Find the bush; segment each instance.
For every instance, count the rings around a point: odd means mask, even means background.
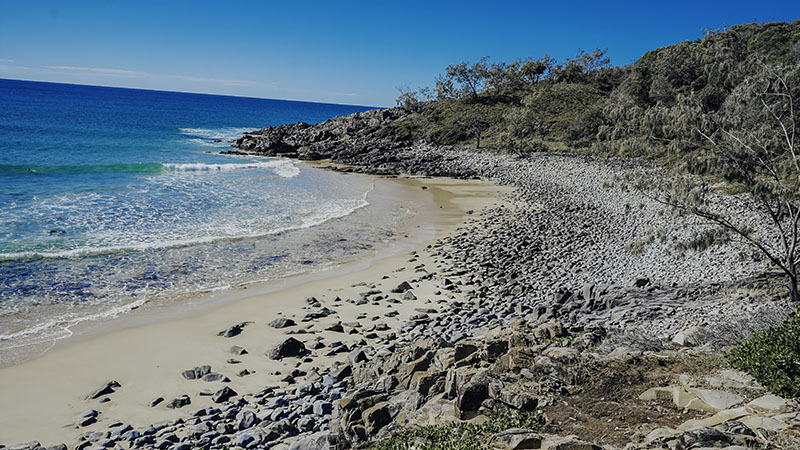
[[[749,339],[740,343],[737,347],[728,352],[726,356],[731,365],[751,375],[773,393],[780,396],[789,398],[800,399],[800,309],[781,325],[755,334]]]
[[[515,428],[537,429],[544,425],[544,419],[539,412],[492,416],[486,422],[479,424],[460,422],[443,425],[424,426],[411,429],[402,432],[389,439],[378,442],[373,448],[377,450],[407,450],[413,448],[417,450],[487,450],[491,448],[486,442],[491,435],[508,429]]]

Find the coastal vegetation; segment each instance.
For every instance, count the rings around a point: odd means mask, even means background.
[[[580,51],[573,57],[560,62],[549,56],[491,63],[487,57],[474,63],[464,62],[448,66],[432,86],[417,90],[403,89],[397,103],[409,114],[392,125],[416,141],[442,145],[475,145],[479,138],[486,147],[519,153],[548,150],[567,150],[598,155],[637,156],[675,160],[708,149],[709,143],[701,133],[715,137],[732,126],[740,93],[764,67],[795,65],[800,52],[796,44],[800,34],[800,20],[790,23],[745,24],[707,32],[703,38],[649,51],[633,64],[624,67],[612,66],[605,50]],[[481,125],[464,126],[476,122]]]
[[[727,357],[731,365],[752,375],[773,393],[788,398],[800,399],[800,314],[796,313],[780,326],[770,328],[753,336],[728,352]]]
[[[520,412],[513,414],[493,415],[483,422],[478,424],[467,422],[456,422],[448,424],[422,426],[405,430],[390,438],[380,441],[374,445],[373,450],[408,450],[412,449],[425,450],[480,450],[493,448],[489,442],[492,435],[510,429],[518,429],[535,430],[541,428],[544,424],[544,419],[539,412]]]

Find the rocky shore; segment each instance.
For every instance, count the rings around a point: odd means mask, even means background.
[[[260,317],[219,330],[218,340],[229,341],[233,361],[250,351],[236,343],[261,321],[285,334],[258,351],[266,358],[288,364],[279,383],[254,392],[238,392],[225,385],[226,375],[209,366],[186,367],[185,383],[213,383],[220,388],[207,393],[215,405],[193,410],[191,396],[153,399],[152,407],[186,409],[184,418],[137,429],[121,420],[107,420],[97,427],[99,413],[92,402],[112,397],[121,384],[111,381],[87,397],[87,411],[75,419],[79,448],[135,448],[168,450],[243,448],[365,448],[394,437],[394,448],[411,448],[412,443],[397,441],[405,430],[464,421],[479,423],[490,417],[534,416],[541,422],[536,427],[495,430],[478,444],[499,448],[586,449],[799,448],[800,410],[795,402],[773,396],[746,375],[726,368],[718,353],[753,332],[781,322],[793,309],[778,278],[762,263],[752,260],[740,244],[730,242],[703,252],[677,251],[677,244],[706,226],[690,218],[672,216],[656,203],[618,182],[628,173],[659,170],[645,163],[548,154],[520,158],[475,150],[412,145],[390,125],[402,117],[402,110],[375,110],[315,125],[297,124],[258,130],[234,142],[235,151],[308,160],[330,160],[339,169],[386,175],[443,176],[460,179],[483,178],[515,188],[497,205],[474,211],[456,232],[409,256],[405,266],[383,276],[381,281],[350,286],[357,295],[321,292],[307,299],[302,317]],[[343,305],[373,308],[351,321],[342,321],[338,315]],[[322,330],[341,334],[339,341],[318,338]],[[38,442],[7,447],[17,450],[42,448]],[[731,206],[751,215],[745,204],[732,198]],[[236,375],[258,377],[243,367]]]

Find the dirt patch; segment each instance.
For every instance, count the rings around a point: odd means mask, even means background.
[[[650,388],[677,383],[680,374],[702,377],[719,368],[719,362],[700,357],[670,358],[651,357],[628,357],[624,359],[605,362],[594,362],[585,367],[578,385],[569,390],[575,393],[555,397],[550,405],[543,408],[547,421],[544,432],[562,435],[574,434],[582,439],[600,444],[623,446],[629,442],[640,440],[656,427],[676,427],[687,420],[709,416],[705,413],[679,410],[671,401],[657,402],[645,402],[638,399],[639,395]]]

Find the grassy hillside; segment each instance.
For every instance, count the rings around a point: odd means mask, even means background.
[[[434,87],[403,93],[397,102],[408,112],[404,118],[391,125],[392,129],[415,140],[444,145],[469,145],[521,153],[544,150],[567,150],[605,155],[671,157],[698,150],[703,145],[698,132],[710,133],[733,107],[731,94],[763,66],[798,65],[800,60],[800,24],[800,20],[791,23],[745,24],[709,34],[702,38],[650,51],[629,67],[612,67],[603,51],[581,52],[573,58],[558,62],[548,57],[490,64],[486,58],[474,64],[462,63],[448,67],[445,74],[437,79]]]

